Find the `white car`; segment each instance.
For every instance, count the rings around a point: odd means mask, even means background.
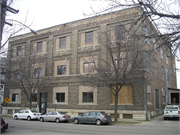
[[[179,120],[180,116],[180,107],[177,105],[167,105],[163,111],[163,116],[165,121],[167,118],[178,118]]]
[[[13,116],[13,117],[15,120],[22,119],[27,119],[29,121],[32,119],[38,119],[38,117],[42,114],[37,112],[38,111],[30,110],[22,110],[18,113],[15,113]]]

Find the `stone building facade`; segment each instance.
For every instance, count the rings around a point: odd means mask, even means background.
[[[114,117],[114,104],[112,100],[111,91],[106,87],[88,87],[78,82],[80,76],[85,74],[85,71],[90,69],[84,69],[83,59],[85,56],[88,60],[90,56],[89,50],[93,50],[94,57],[97,57],[100,52],[102,46],[98,40],[99,32],[106,29],[112,25],[114,25],[118,22],[125,22],[128,20],[132,20],[141,13],[141,9],[137,8],[130,8],[132,9],[127,9],[76,21],[51,27],[43,30],[39,30],[37,36],[30,33],[10,38],[8,49],[9,49],[7,60],[7,65],[9,66],[16,60],[26,56],[32,56],[35,54],[46,59],[46,62],[41,70],[41,77],[50,79],[51,85],[39,89],[35,91],[36,95],[32,104],[32,108],[44,113],[54,110],[62,111],[66,112],[72,116],[80,114],[86,111],[95,110],[104,111]],[[144,78],[151,78],[151,82],[128,86],[130,92],[126,93],[126,89],[122,90],[123,96],[129,100],[120,101],[118,108],[118,112],[119,120],[133,119],[134,120],[146,120],[147,112],[151,111],[151,116],[155,116],[161,114],[163,109],[166,104],[166,92],[165,69],[168,69],[168,74],[169,80],[168,87],[176,88],[176,75],[174,71],[175,60],[167,57],[165,52],[163,54],[161,48],[154,51],[150,61],[150,69],[146,72],[142,72],[138,75]],[[17,85],[9,85],[6,80],[5,94],[10,100],[9,104],[4,103],[7,107],[7,114],[11,115],[18,111],[29,107],[29,103],[26,97],[22,91]],[[153,46],[152,42],[149,42],[145,47]],[[6,108],[4,108],[3,113],[5,114]],[[147,26],[147,29],[152,30],[152,29]],[[99,64],[97,59],[96,63]],[[89,95],[85,94],[89,93]]]

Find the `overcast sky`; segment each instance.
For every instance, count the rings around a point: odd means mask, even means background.
[[[31,27],[33,29],[38,31],[38,30],[42,29],[61,24],[85,18],[83,14],[83,13],[90,14],[92,13],[92,9],[89,7],[93,7],[94,11],[104,8],[106,3],[101,0],[13,0],[15,1],[13,5],[10,6],[17,10],[18,8],[19,12],[18,14],[9,14],[7,18],[16,20],[26,24],[26,25]],[[180,88],[180,70],[177,72],[178,84],[178,88]],[[179,69],[180,69],[180,65],[179,63],[177,67]],[[29,32],[27,29],[26,33]],[[27,20],[26,22],[24,21]]]

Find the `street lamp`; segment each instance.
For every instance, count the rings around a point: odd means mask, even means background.
[[[6,19],[6,21],[10,20],[8,21],[13,21],[19,23],[29,29],[33,34],[37,34],[37,32],[26,25],[16,20],[8,19]],[[7,24],[11,26],[12,26],[14,25],[8,22],[5,22],[5,24]]]

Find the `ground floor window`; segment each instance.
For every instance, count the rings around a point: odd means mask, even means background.
[[[133,94],[132,85],[123,85],[121,89],[118,94],[118,104],[132,104],[133,102]],[[111,104],[115,104],[115,98],[113,93],[111,93]],[[112,85],[112,92],[114,87],[114,90],[116,86],[114,85]],[[120,88],[120,85],[119,86]]]
[[[83,102],[93,102],[93,92],[83,92]]]
[[[37,102],[37,93],[31,93],[31,98],[32,102]]]
[[[12,95],[12,102],[18,102],[18,97],[19,97],[17,93],[13,94]]]
[[[56,93],[56,98],[57,102],[65,102],[65,93]]]

